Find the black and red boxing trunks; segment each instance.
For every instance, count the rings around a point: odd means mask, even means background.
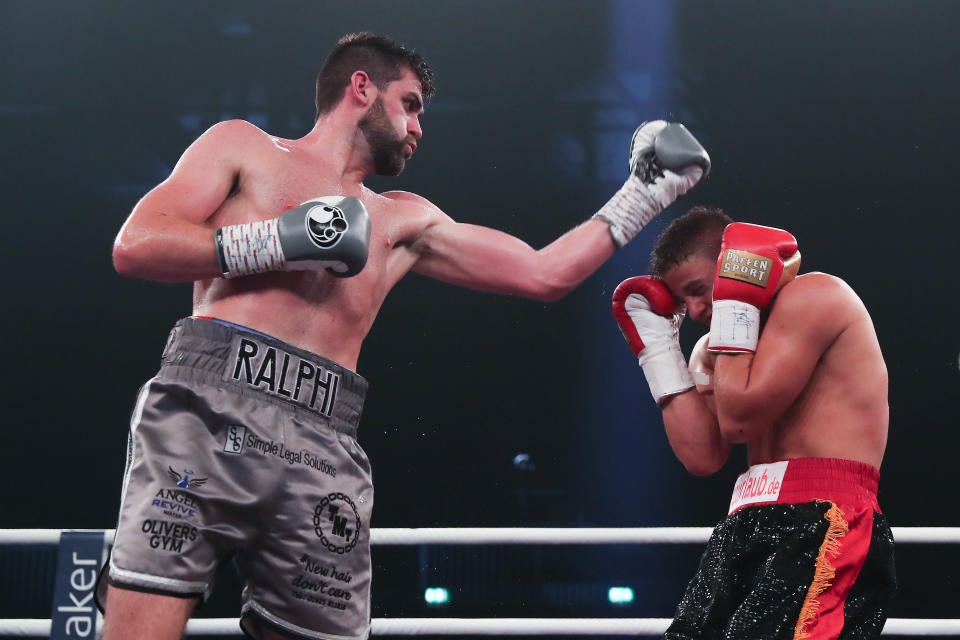
[[[263,624],[293,638],[357,640],[368,637],[370,624],[370,576],[369,527],[373,498],[369,461],[355,439],[368,383],[359,375],[337,364],[266,335],[220,321],[192,318],[179,321],[170,334],[158,374],[142,388],[131,422],[129,453],[115,543],[104,576],[116,587],[185,598],[204,598],[210,591],[218,566],[234,557],[244,578],[241,625],[251,635]],[[105,604],[106,580],[99,581],[97,603]]]
[[[728,517],[714,529],[694,578],[689,583],[664,639],[739,639],[787,640],[796,638],[823,639],[863,639],[879,637],[896,589],[892,533],[876,501],[879,472],[868,464],[840,459],[806,458],[752,466],[737,480]]]

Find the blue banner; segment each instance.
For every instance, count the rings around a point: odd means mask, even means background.
[[[52,606],[50,640],[82,639],[97,639],[97,610],[94,600],[94,590],[104,551],[104,531],[62,531],[60,540]]]

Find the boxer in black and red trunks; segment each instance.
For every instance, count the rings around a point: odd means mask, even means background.
[[[730,515],[716,527],[703,554],[697,574],[689,584],[666,636],[668,640],[695,638],[872,638],[880,635],[894,582],[893,543],[890,529],[875,500],[879,474],[872,465],[848,460],[825,458],[800,458],[768,464],[754,465],[737,480]]]
[[[700,639],[878,638],[896,589],[892,534],[875,498],[888,430],[887,373],[872,322],[857,294],[839,278],[818,272],[797,276],[800,256],[795,238],[783,230],[733,222],[720,210],[697,207],[672,223],[659,238],[652,256],[652,275],[625,280],[614,293],[613,312],[643,370],[663,417],[670,445],[687,470],[696,475],[712,474],[724,465],[734,444],[746,444],[750,468],[736,482],[727,518],[715,528],[694,578],[689,584],[665,637],[669,640]],[[685,312],[711,328],[695,347],[688,368],[676,337]]]

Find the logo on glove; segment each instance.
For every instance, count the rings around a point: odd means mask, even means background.
[[[334,247],[341,239],[349,226],[343,211],[339,208],[325,203],[311,208],[306,217],[306,223],[309,236],[314,244],[321,248],[326,249]]]
[[[719,270],[718,277],[727,278],[742,281],[755,286],[766,287],[769,280],[768,276],[771,269],[771,259],[764,256],[741,250],[728,249],[725,253]]]

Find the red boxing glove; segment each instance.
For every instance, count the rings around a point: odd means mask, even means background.
[[[796,274],[800,258],[797,241],[792,234],[780,229],[743,223],[731,223],[724,231],[713,291],[713,303],[709,347],[709,351],[732,352],[755,352],[759,340],[760,310],[768,306],[781,285]]]
[[[686,310],[678,306],[668,288],[659,279],[649,276],[637,276],[623,281],[614,291],[612,303],[613,313],[632,353],[637,356],[653,395],[658,404],[666,397],[682,392],[694,386],[677,339],[679,326]]]

